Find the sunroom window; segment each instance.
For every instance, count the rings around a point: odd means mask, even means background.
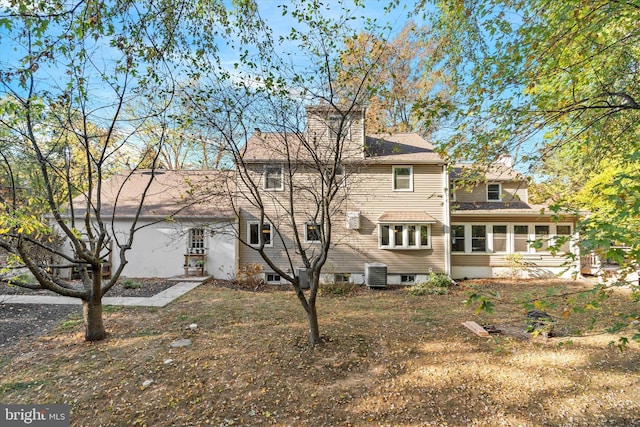
[[[472,252],[486,252],[487,247],[486,246],[486,225],[472,225],[471,232]]]

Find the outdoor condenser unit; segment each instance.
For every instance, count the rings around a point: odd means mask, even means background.
[[[387,265],[382,263],[365,263],[365,283],[368,287],[385,288],[387,285]]]
[[[310,287],[309,279],[307,269],[303,267],[297,267],[296,269],[296,273],[299,278],[300,283],[300,287],[303,289],[309,289]]]

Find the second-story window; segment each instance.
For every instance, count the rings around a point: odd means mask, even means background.
[[[264,174],[263,178],[264,184],[264,190],[277,191],[283,190],[283,169],[281,165],[268,165],[264,167]]]
[[[490,201],[502,201],[501,186],[499,183],[494,183],[492,184],[488,184],[487,187],[487,200]]]
[[[393,191],[413,191],[413,179],[412,166],[393,166]]]

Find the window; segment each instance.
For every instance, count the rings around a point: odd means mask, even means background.
[[[549,246],[550,230],[549,225],[535,225],[535,231],[536,247],[536,251],[547,251]]]
[[[507,252],[507,225],[492,225],[492,248],[493,252]]]
[[[188,252],[192,254],[205,254],[205,230],[202,228],[193,228],[189,230]]]
[[[413,283],[415,282],[415,275],[401,275],[401,282],[402,284]]]
[[[344,167],[338,166],[335,171],[334,182],[338,187],[344,185],[345,171]],[[326,185],[328,185],[333,174],[334,167],[326,167],[325,170],[325,181]]]
[[[486,246],[486,225],[471,225],[471,236],[472,252],[486,252],[487,247]]]
[[[248,225],[248,241],[250,245],[255,246],[259,246],[263,241],[265,246],[272,246],[272,225],[268,223],[264,223],[262,226],[262,231],[260,234],[259,229],[260,225],[259,222],[250,222]]]
[[[452,251],[457,252],[465,252],[465,225],[454,225],[451,227],[452,233]]]
[[[430,238],[430,226],[418,224],[382,224],[379,226],[380,238],[380,247],[384,249],[429,249],[431,245]]]
[[[283,190],[283,168],[279,165],[275,166],[271,165],[264,166],[264,189],[274,191]]]
[[[350,283],[350,277],[351,277],[349,273],[339,273],[334,275],[334,282],[337,284],[346,284]]]
[[[319,224],[311,222],[309,222],[305,224],[305,241],[308,242],[320,242],[320,233]]]
[[[449,197],[450,201],[456,201],[456,186],[454,181],[450,181],[449,184]]]
[[[266,282],[269,283],[280,283],[281,281],[281,276],[277,274],[273,273],[269,273],[267,274],[266,275]]]
[[[330,142],[337,142],[339,134],[343,139],[351,139],[350,128],[350,122],[347,118],[343,120],[341,116],[337,115],[330,115],[327,120],[327,127],[328,137]]]
[[[560,245],[558,249],[559,252],[565,252],[565,253],[570,251],[570,237],[572,233],[570,225],[557,225],[556,228],[557,235],[562,240],[558,242]]]
[[[413,191],[412,166],[393,166],[393,190],[398,191]]]
[[[528,252],[529,246],[528,242],[529,238],[528,225],[514,225],[514,252]]]
[[[494,183],[492,184],[488,184],[487,187],[487,200],[490,201],[500,201],[502,200],[501,193],[501,185],[498,183]]]

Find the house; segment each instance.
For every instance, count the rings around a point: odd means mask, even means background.
[[[286,269],[290,263],[294,229],[304,230],[304,242],[310,249],[317,241],[313,196],[308,194],[318,173],[317,167],[309,167],[308,151],[299,145],[313,144],[320,159],[325,158],[330,166],[335,152],[336,128],[344,140],[340,170],[344,195],[334,213],[332,232],[334,243],[321,279],[326,282],[343,281],[366,283],[367,266],[383,265],[387,284],[409,284],[422,280],[431,272],[440,272],[456,278],[471,277],[493,277],[509,274],[516,262],[523,275],[547,276],[576,270],[576,266],[565,266],[565,257],[552,255],[548,249],[555,237],[574,234],[576,217],[568,217],[560,222],[553,221],[553,214],[543,207],[529,204],[526,178],[515,172],[507,161],[494,165],[473,188],[456,188],[464,168],[459,165],[451,167],[435,152],[433,146],[417,134],[366,134],[363,109],[355,109],[347,115],[339,115],[328,107],[309,107],[307,111],[305,137],[299,142],[299,135],[257,132],[248,141],[242,160],[264,200],[269,200],[264,209],[267,219],[259,231],[259,212],[253,203],[243,203],[242,195],[238,197],[240,237],[247,243],[239,247],[239,266],[262,264],[266,282],[278,283],[281,279],[262,259],[255,249],[265,239],[265,252],[279,267]],[[293,225],[283,207],[290,194],[286,185],[301,186],[294,191],[298,208]],[[542,245],[534,250],[528,242],[542,238]],[[571,243],[567,242],[560,251],[574,250]],[[249,190],[239,185],[239,193]]]
[[[219,279],[232,279],[239,270],[260,273],[267,283],[284,283],[283,279],[265,262],[257,251],[263,242],[265,253],[284,271],[303,266],[293,242],[297,231],[305,250],[312,254],[320,241],[318,201],[313,189],[326,184],[326,178],[331,174],[337,184],[334,204],[330,213],[332,243],[321,281],[367,283],[373,272],[387,284],[410,284],[425,280],[430,272],[444,273],[455,278],[484,278],[510,275],[516,267],[519,274],[538,277],[578,272],[578,265],[567,265],[562,253],[553,254],[547,249],[558,236],[573,236],[577,217],[568,216],[560,221],[545,207],[528,203],[527,179],[514,170],[506,157],[479,176],[473,186],[463,187],[461,179],[467,172],[465,165],[448,165],[428,141],[414,133],[388,134],[366,134],[364,109],[355,109],[347,114],[337,114],[333,108],[314,106],[306,109],[306,128],[304,134],[256,131],[247,142],[238,160],[243,165],[232,172],[210,171],[157,171],[145,198],[123,277],[164,277],[207,274]],[[104,182],[102,215],[109,225],[114,255],[119,241],[127,237],[151,171],[118,174]],[[295,213],[293,222],[286,208],[290,198],[294,199]],[[339,164],[335,163],[337,138],[341,138]],[[574,251],[573,245],[567,240],[559,252]],[[108,261],[116,268],[119,264],[118,257],[111,256]],[[266,217],[261,220],[257,203],[262,204]],[[82,215],[78,198],[75,208],[77,218]],[[541,238],[540,244],[534,248],[529,242]]]
[[[228,198],[226,188],[230,172],[214,171],[137,170],[123,172],[103,181],[101,214],[111,240],[105,252],[105,262],[112,270],[121,265],[117,247],[128,238],[134,221],[137,217],[132,247],[126,254],[127,263],[122,273],[122,277],[169,277],[187,275],[208,275],[221,279],[232,279],[237,269],[236,222],[235,215]],[[86,206],[84,196],[74,198],[74,210],[76,217],[76,226],[81,230]],[[138,210],[145,189],[146,195],[138,216]]]

